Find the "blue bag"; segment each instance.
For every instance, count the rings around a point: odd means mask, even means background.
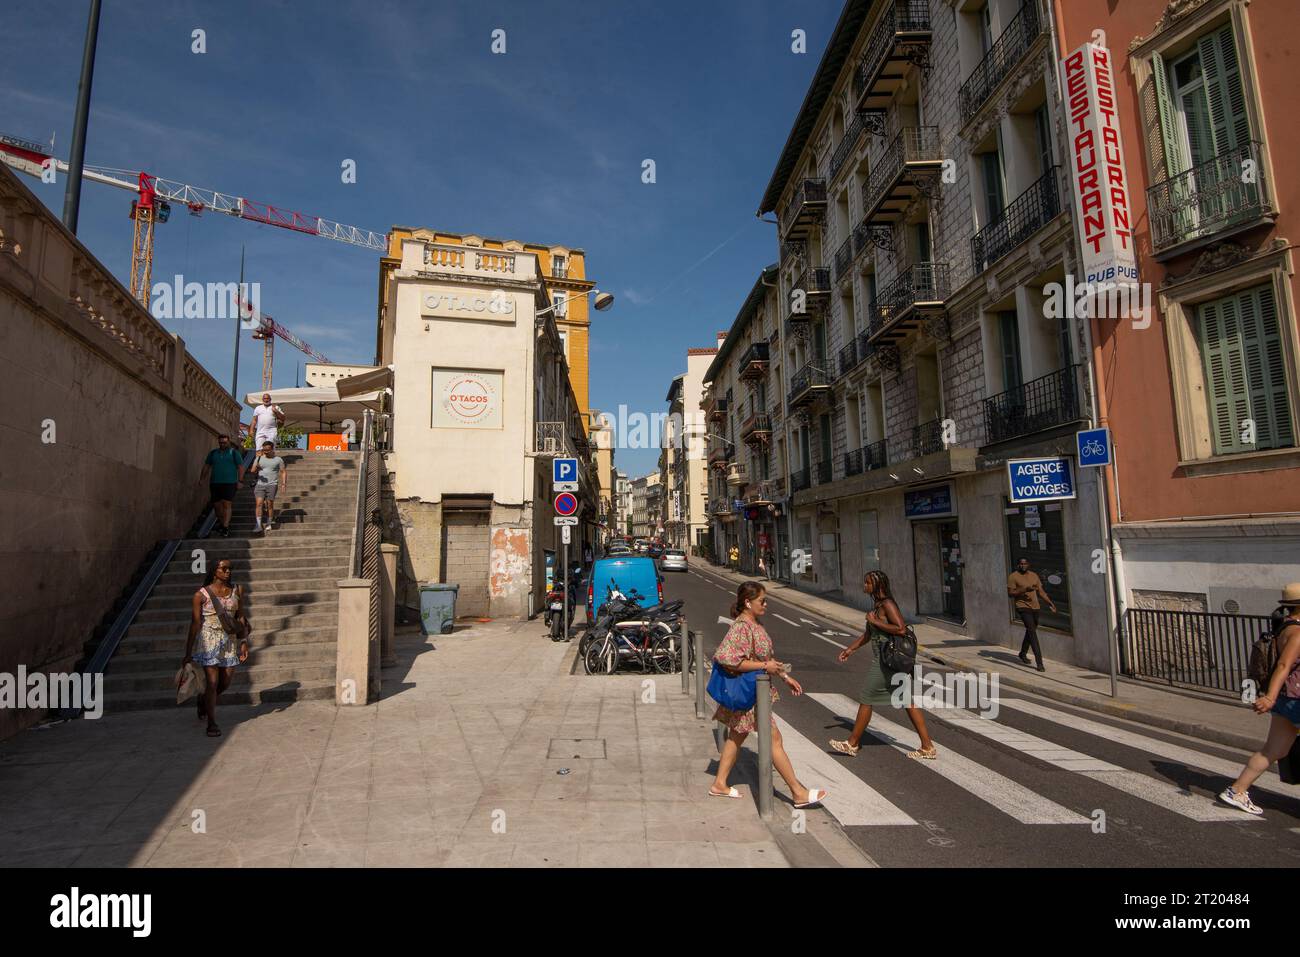
[[[715,660],[707,690],[708,694],[721,706],[736,712],[743,712],[755,708],[757,695],[756,681],[760,672],[756,671],[743,672],[737,677],[731,677]]]

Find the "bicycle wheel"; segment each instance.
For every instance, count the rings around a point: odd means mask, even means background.
[[[648,653],[650,662],[655,672],[663,674],[669,674],[677,670],[680,662],[678,636],[674,633],[656,637],[652,642],[651,647]]]
[[[617,670],[618,656],[615,644],[610,637],[605,638],[591,643],[583,656],[584,668],[587,674],[612,674]]]

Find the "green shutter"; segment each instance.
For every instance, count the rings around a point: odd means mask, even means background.
[[[1249,122],[1245,106],[1245,96],[1232,27],[1230,25],[1199,38],[1197,45],[1204,74],[1216,155],[1246,147],[1250,140]]]
[[[1201,345],[1205,369],[1206,385],[1214,454],[1226,454],[1250,450],[1241,441],[1241,422],[1249,416],[1249,397],[1245,381],[1236,296],[1203,304],[1199,308]]]
[[[1158,53],[1152,53],[1152,69],[1156,93],[1156,103],[1163,143],[1167,178],[1172,178],[1185,171],[1190,166],[1184,151],[1183,143],[1176,120],[1176,107],[1170,93],[1167,66],[1162,56]]]
[[[1284,352],[1273,289],[1268,285],[1241,293],[1242,346],[1250,406],[1256,429],[1256,449],[1288,448],[1294,444],[1289,398],[1284,366]]]

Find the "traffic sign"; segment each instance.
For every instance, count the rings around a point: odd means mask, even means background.
[[[562,537],[562,543],[568,545],[571,541],[571,525],[565,525],[561,527]]]
[[[553,523],[557,526],[575,526],[579,524],[579,519],[575,516],[556,516]]]
[[[1076,495],[1070,459],[1061,456],[1007,460],[1007,467],[1009,480],[1010,502],[1014,504],[1032,502],[1074,499]]]
[[[579,476],[577,458],[562,458],[558,457],[553,460],[553,483],[576,483]]]
[[[579,505],[577,497],[570,492],[566,491],[555,496],[554,503],[554,509],[557,514],[563,516],[572,516],[577,512]]]
[[[1110,465],[1112,461],[1112,448],[1108,428],[1098,428],[1076,432],[1076,440],[1080,467],[1098,467]]]

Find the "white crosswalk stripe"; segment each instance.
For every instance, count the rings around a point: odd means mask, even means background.
[[[1090,824],[1090,819],[1042,796],[997,772],[945,748],[938,760],[918,763],[1024,824]],[[910,728],[883,718],[877,709],[868,726],[868,732],[903,753],[914,750],[920,746],[919,736]],[[846,695],[813,693],[807,696],[825,707],[838,717],[853,722],[859,705]]]
[[[776,721],[782,737],[785,750],[805,786],[824,788],[830,793],[823,805],[843,826],[917,825],[916,821],[881,795],[840,763],[822,747],[809,740],[778,715]]]

